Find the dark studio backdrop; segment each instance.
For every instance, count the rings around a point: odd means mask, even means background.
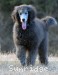
[[[15,6],[23,4],[31,4],[35,6],[36,8],[38,13],[37,14],[38,18],[40,18],[44,17],[48,15],[48,16],[52,16],[56,18],[57,21],[58,19],[58,0],[0,0],[0,52],[4,52],[2,53],[7,52],[5,53],[10,52],[15,52],[15,50],[12,37],[12,33],[13,23],[11,18],[11,14],[14,7]],[[49,54],[57,55],[58,53],[58,26],[54,27],[49,29]]]

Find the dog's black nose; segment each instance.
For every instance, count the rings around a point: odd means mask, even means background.
[[[23,22],[25,22],[25,19],[22,19]]]

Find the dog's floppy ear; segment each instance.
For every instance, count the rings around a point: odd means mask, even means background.
[[[46,17],[41,19],[43,22],[44,20],[44,24],[45,23],[47,27],[54,26],[58,25],[57,24],[57,23],[56,19],[50,16],[48,16]]]
[[[32,21],[36,16],[37,13],[35,7],[31,5],[28,5],[29,16]]]
[[[15,6],[13,11],[11,15],[11,16],[14,22],[17,21],[17,11],[19,6]]]

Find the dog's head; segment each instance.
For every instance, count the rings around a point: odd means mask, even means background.
[[[18,23],[22,25],[22,29],[25,30],[27,27],[27,23],[30,23],[36,16],[36,11],[35,7],[34,7],[31,5],[19,5],[21,6],[16,6],[13,11],[12,13],[12,17],[15,23],[17,20]]]

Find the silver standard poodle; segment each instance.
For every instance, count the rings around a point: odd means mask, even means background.
[[[49,45],[48,40],[48,30],[50,26],[54,26],[57,25],[57,20],[56,22],[55,18],[48,16],[44,18],[41,19],[37,18],[36,11],[35,7],[31,5],[21,5],[19,6],[15,6],[15,7],[12,13],[12,18],[14,22],[13,31],[13,38],[16,50],[16,54],[18,58],[23,66],[26,65],[34,65],[35,64],[35,60],[38,53],[39,57],[39,59],[41,63],[47,65],[48,63],[48,43]],[[26,56],[27,51],[28,51],[28,55]]]

